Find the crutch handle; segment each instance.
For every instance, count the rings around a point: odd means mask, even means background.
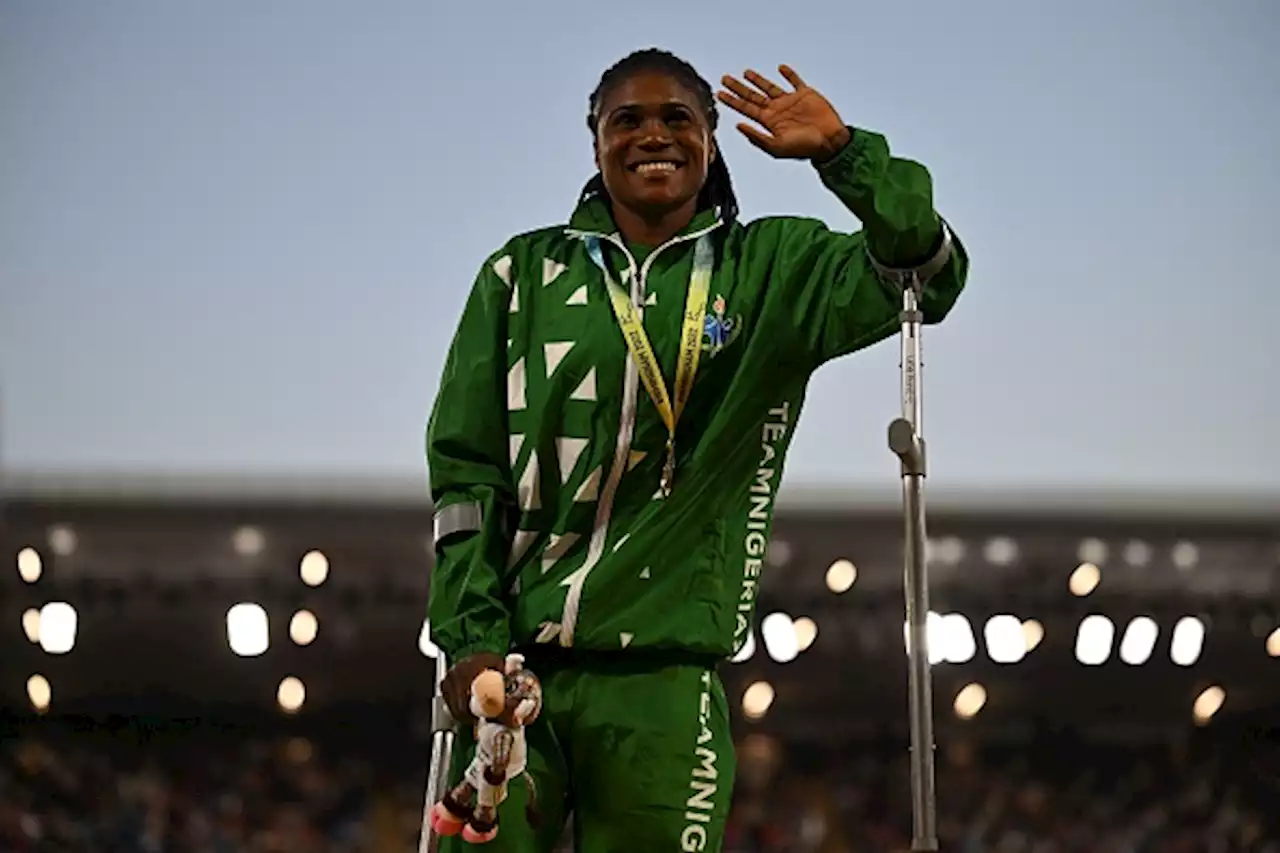
[[[906,418],[898,418],[890,423],[888,431],[888,443],[890,448],[900,460],[903,476],[926,476],[926,468],[925,442],[918,434],[914,426]]]

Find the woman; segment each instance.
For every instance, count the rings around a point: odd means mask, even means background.
[[[756,123],[738,125],[748,140],[774,158],[809,160],[822,181],[865,226],[858,234],[837,233],[814,219],[776,217],[740,223],[731,181],[716,141],[717,109],[711,88],[688,64],[663,51],[645,50],[627,57],[604,74],[589,102],[597,175],[588,183],[568,224],[516,236],[483,263],[453,340],[428,430],[427,455],[436,514],[436,558],[428,607],[434,640],[455,663],[443,687],[455,717],[470,721],[465,692],[474,676],[516,648],[542,680],[546,707],[527,735],[542,822],[538,831],[522,823],[523,786],[515,785],[494,851],[550,851],[570,812],[581,851],[719,850],[735,769],[729,707],[716,668],[747,641],[782,466],[812,372],[825,362],[890,337],[899,327],[899,300],[880,281],[888,269],[920,268],[925,322],[940,322],[960,294],[968,258],[932,207],[930,175],[919,164],[891,157],[883,136],[847,126],[824,98],[783,65],[792,92],[749,70],[746,82],[725,76],[719,101]],[[459,748],[455,779],[469,756]]]

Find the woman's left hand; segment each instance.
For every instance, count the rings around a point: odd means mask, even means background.
[[[780,65],[779,72],[795,88],[791,93],[751,69],[743,75],[755,88],[729,75],[722,77],[722,83],[729,91],[722,90],[716,94],[722,103],[760,125],[764,131],[746,122],[736,125],[752,144],[774,157],[781,159],[808,159],[820,162],[837,154],[850,140],[849,130],[832,105],[816,90],[810,87],[788,65]]]

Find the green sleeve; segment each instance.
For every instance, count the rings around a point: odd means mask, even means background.
[[[509,288],[494,272],[491,259],[479,272],[450,346],[427,431],[426,453],[431,493],[438,522],[428,610],[432,639],[454,662],[477,652],[508,653],[511,635],[510,612],[505,595],[505,570],[510,541],[509,528],[516,501],[509,471],[506,398],[506,349]],[[479,509],[460,530],[439,527],[445,509],[461,504],[468,510]]]
[[[862,223],[862,231],[841,233],[814,219],[780,217],[761,221],[756,243],[771,255],[768,287],[788,320],[805,361],[814,366],[870,346],[894,334],[899,329],[901,301],[883,283],[868,254],[885,267],[908,268],[926,264],[943,247],[943,223],[933,206],[931,177],[924,165],[891,156],[884,136],[851,127],[851,141],[834,158],[815,166],[821,180]],[[952,249],[949,260],[927,284],[921,302],[925,323],[939,323],[949,312],[964,286],[969,262],[963,246],[948,223]]]

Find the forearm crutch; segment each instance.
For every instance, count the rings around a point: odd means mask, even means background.
[[[455,722],[445,703],[441,685],[448,671],[447,661],[443,651],[437,650],[435,661],[435,676],[433,698],[431,710],[431,756],[427,780],[418,853],[438,853],[439,837],[431,828],[430,813],[433,806],[443,795],[447,787],[456,735]]]
[[[908,682],[913,853],[931,853],[938,850],[932,688],[927,632],[929,598],[923,482],[926,474],[926,455],[922,429],[922,359],[921,336],[923,317],[920,308],[924,284],[944,266],[951,256],[952,244],[949,228],[942,222],[942,244],[932,259],[916,270],[895,270],[876,265],[883,279],[901,297],[901,416],[889,423],[887,444],[900,460],[904,523],[904,591],[908,641]]]

